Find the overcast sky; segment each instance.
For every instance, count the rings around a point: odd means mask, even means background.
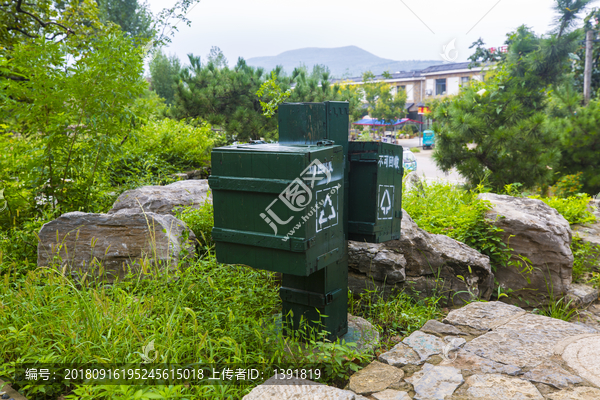
[[[203,0],[187,14],[192,22],[191,27],[180,24],[167,53],[175,53],[185,62],[187,52],[206,57],[212,45],[220,47],[231,65],[239,58],[276,55],[282,52],[307,47],[328,48],[355,45],[380,57],[396,60],[440,60],[444,45],[455,39],[458,54],[451,52],[449,57],[456,58],[456,62],[465,61],[472,52],[468,47],[481,36],[489,47],[501,47],[507,33],[522,24],[532,27],[536,33],[546,33],[555,15],[551,9],[553,0],[366,0]],[[174,5],[176,0],[149,0],[152,12]]]

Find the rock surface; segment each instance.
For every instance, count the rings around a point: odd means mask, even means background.
[[[466,390],[466,396],[469,400],[474,399],[490,400],[491,399],[514,400],[544,400],[544,398],[535,386],[528,381],[517,378],[504,376],[497,374],[482,374],[469,376],[464,385],[468,387]]]
[[[152,213],[112,214],[94,214],[78,212],[70,212],[43,226],[39,232],[38,255],[38,266],[56,265],[80,276],[86,272],[95,276],[99,274],[98,267],[101,263],[108,280],[125,275],[128,266],[137,271],[142,264],[159,265],[163,269],[173,269],[177,267],[178,262],[192,256],[195,251],[194,242],[195,236],[188,228],[185,223],[170,215],[160,215]]]
[[[419,228],[407,213],[403,210],[401,239],[378,244],[355,242],[349,241],[349,282],[351,291],[358,292],[373,288],[373,281],[376,287],[384,288],[388,291],[403,289],[416,292],[423,296],[431,296],[435,290],[446,295],[446,302],[460,304],[473,298],[489,299],[493,289],[493,275],[488,257],[462,243],[443,235],[430,234]],[[464,281],[456,276],[465,277]]]
[[[588,242],[595,246],[600,247],[600,199],[591,200],[589,209],[596,217],[596,222],[592,223],[584,224],[575,224],[571,226],[573,232],[579,235],[584,242]]]
[[[423,363],[419,355],[410,347],[403,343],[399,343],[389,351],[379,355],[378,359],[382,362],[397,367],[401,367],[405,365],[419,365]]]
[[[349,389],[358,394],[365,395],[383,391],[402,380],[404,373],[401,369],[393,367],[389,365],[374,361],[363,369],[351,376],[348,386]]]
[[[412,384],[416,394],[413,399],[422,400],[444,400],[446,396],[452,395],[458,386],[462,384],[464,381],[459,369],[449,366],[434,366],[428,363],[424,365],[422,370],[414,374],[411,378],[405,379]]]
[[[419,356],[421,361],[424,361],[433,355],[441,354],[445,345],[446,345],[442,340],[435,336],[418,331],[415,331],[401,342],[412,348]]]
[[[512,262],[519,263],[520,267],[513,266],[498,269],[495,275],[502,288],[515,290],[506,301],[529,303],[529,307],[547,303],[551,293],[557,298],[562,297],[572,280],[573,255],[570,248],[572,237],[570,226],[563,216],[540,200],[487,193],[481,193],[478,198],[491,202],[493,208],[486,213],[486,219],[503,231],[503,239],[513,250]],[[523,272],[525,268],[518,256],[525,257],[531,261],[531,271]]]
[[[174,215],[176,207],[185,207],[190,206],[197,208],[204,204],[208,196],[209,188],[207,180],[185,180],[162,186],[144,186],[136,189],[125,191],[118,197],[109,213],[110,214],[117,213],[121,214],[138,213],[142,211],[160,214],[169,214]]]
[[[562,357],[572,369],[578,373],[579,375],[595,385],[600,387],[600,335],[594,335],[580,338],[572,343],[566,346],[562,353]]]
[[[429,320],[421,327],[420,331],[427,333],[442,335],[467,335],[461,331],[456,327],[452,325],[442,323],[436,320]]]
[[[533,382],[543,383],[554,387],[558,389],[562,389],[567,388],[571,385],[582,383],[583,381],[580,377],[572,374],[554,363],[549,361],[545,361],[523,375],[523,378]]]
[[[274,380],[275,377],[271,377],[261,385],[257,386],[248,394],[241,399],[244,400],[313,400],[317,399],[330,400],[357,400],[362,397],[352,392],[301,379],[294,379],[283,381]]]
[[[384,391],[376,393],[373,394],[372,397],[377,400],[411,400],[411,399],[407,393],[407,392],[389,389],[384,390]]]
[[[567,302],[572,300],[572,305],[580,307],[584,307],[592,303],[598,299],[600,292],[599,290],[593,287],[581,284],[575,284],[573,283],[567,287]]]
[[[459,309],[451,311],[444,319],[444,323],[453,325],[466,326],[483,331],[488,331],[526,313],[526,311],[518,307],[501,302],[473,302]]]
[[[596,400],[600,399],[600,389],[589,387],[577,387],[571,390],[564,390],[554,393],[548,395],[547,398],[550,400]]]
[[[465,345],[464,349],[474,354],[500,363],[524,367],[534,367],[545,359],[553,354],[553,346],[564,338],[581,334],[596,333],[594,329],[539,315],[525,314],[502,325],[485,334],[474,339]]]

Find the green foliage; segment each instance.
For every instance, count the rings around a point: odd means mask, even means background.
[[[277,82],[277,78],[273,71],[271,74],[271,78],[265,81],[261,86],[256,94],[258,97],[263,111],[263,115],[269,118],[275,114],[280,104],[290,97],[291,93],[291,89],[283,91]],[[263,98],[269,101],[267,102],[263,101]]]
[[[559,138],[556,130],[546,128],[547,91],[564,80],[565,73],[569,67],[568,54],[574,49],[577,34],[568,34],[561,37],[540,38],[523,25],[507,38],[508,52],[485,82],[475,82],[463,88],[459,95],[438,102],[433,106],[434,126],[436,133],[436,149],[433,156],[438,166],[445,172],[455,167],[474,187],[487,176],[490,184],[494,190],[501,190],[507,183],[522,182],[525,188],[542,187],[550,183],[560,160]]]
[[[167,105],[171,105],[174,101],[175,91],[178,75],[181,70],[181,65],[177,56],[173,55],[168,58],[160,49],[154,53],[149,65],[149,68],[151,80],[151,89],[164,99]]]
[[[382,120],[388,123],[406,117],[405,105],[407,96],[405,90],[399,90],[396,94],[392,94],[390,85],[384,81],[374,82],[375,75],[370,72],[363,73],[363,83],[362,88],[368,107],[368,112],[371,117],[378,120]]]
[[[417,147],[412,147],[414,148],[410,148],[410,151],[414,153],[419,153],[421,152],[419,148]]]
[[[595,215],[588,211],[588,206],[591,199],[588,195],[578,195],[566,198],[552,197],[530,196],[530,198],[541,200],[551,207],[555,209],[571,224],[579,223],[580,224],[588,223],[596,221]]]
[[[485,212],[491,208],[489,202],[477,199],[478,191],[466,191],[450,183],[440,181],[434,182],[422,181],[423,190],[415,188],[409,191],[403,190],[403,207],[419,227],[430,233],[443,234],[462,242],[488,256],[494,269],[506,266],[510,257],[510,250],[502,239],[502,230],[485,221]]]
[[[579,104],[581,96],[568,89],[564,89],[554,92],[553,96],[555,108],[551,111],[558,116],[550,122],[550,128],[561,133],[560,140],[562,147],[562,159],[560,167],[560,173],[566,175],[575,175],[580,173],[584,192],[593,195],[600,192],[600,175],[598,171],[600,167],[600,158],[596,155],[600,154],[600,100],[591,100],[587,106],[583,107]]]
[[[576,195],[581,192],[583,185],[581,182],[582,172],[578,172],[577,174],[571,175],[566,175],[562,177],[553,185],[554,193],[557,197],[566,198]]]
[[[179,119],[188,118],[200,118],[214,125],[223,127],[229,135],[236,135],[237,140],[259,139],[276,130],[276,121],[265,117],[262,113],[262,108],[256,94],[263,82],[263,70],[248,66],[241,57],[236,65],[231,69],[227,66],[218,65],[211,61],[201,66],[199,57],[189,56],[191,66],[183,67],[175,93],[175,101],[170,111],[171,115]]]
[[[0,50],[10,58],[10,72],[24,78],[20,81],[9,80],[4,91],[14,102],[0,102],[0,114],[11,132],[9,136],[5,133],[3,142],[20,149],[19,153],[13,153],[12,160],[2,158],[5,167],[0,174],[10,209],[21,209],[23,218],[30,218],[33,210],[49,209],[57,213],[78,210],[93,210],[101,196],[98,189],[111,158],[120,151],[120,143],[132,129],[137,119],[133,111],[136,98],[142,94],[145,86],[141,76],[143,65],[142,51],[115,26],[111,28],[98,28],[95,35],[71,37],[66,41],[54,42],[40,38],[17,44],[9,50]]]
[[[578,280],[587,272],[591,272],[600,266],[600,248],[591,244],[590,242],[584,241],[576,234],[572,238],[571,248],[574,258],[572,275],[574,283]]]
[[[155,34],[153,27],[153,17],[146,3],[141,3],[136,0],[97,0],[101,20],[104,22],[111,22],[116,24],[120,27],[122,31],[134,37],[140,37],[146,39],[152,38]]]
[[[542,309],[538,309],[534,310],[534,314],[535,313],[549,317],[566,321],[569,321],[573,316],[577,310],[571,306],[572,300],[566,301],[568,300],[564,297],[557,299],[552,297],[548,305]]]
[[[436,319],[441,317],[441,310],[438,304],[439,299],[433,298],[428,298],[421,300],[416,300],[404,292],[397,293],[386,298],[381,290],[368,290],[356,296],[350,295],[349,314],[360,316],[370,321],[380,332],[382,336],[381,343],[388,343],[393,336],[407,336],[419,329],[430,319]]]
[[[212,229],[214,225],[214,215],[212,202],[208,196],[205,201],[199,208],[187,207],[177,211],[177,217],[187,224],[187,225],[194,233],[201,246],[204,248],[209,248],[213,246],[214,242],[212,238]]]

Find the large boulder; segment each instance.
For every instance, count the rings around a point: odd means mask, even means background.
[[[197,208],[204,204],[207,198],[210,189],[207,180],[184,180],[163,186],[144,186],[136,189],[125,191],[118,197],[109,213],[110,214],[118,213],[122,214],[137,213],[141,211],[159,214],[168,214],[175,215],[175,208],[190,206]]]
[[[503,240],[512,250],[511,265],[498,269],[495,274],[500,286],[514,291],[507,297],[502,300],[522,305],[534,306],[546,304],[551,297],[560,298],[565,294],[572,280],[573,255],[570,247],[572,238],[570,226],[566,219],[555,210],[540,200],[487,193],[482,193],[479,198],[490,202],[493,206],[486,214],[486,218],[489,222],[502,229]]]
[[[408,290],[423,296],[444,295],[447,303],[463,304],[463,300],[471,300],[478,298],[488,300],[492,294],[494,275],[491,269],[489,258],[464,244],[444,235],[430,234],[419,228],[409,215],[403,209],[401,239],[378,244],[349,241],[349,278],[350,288],[357,293],[375,287],[382,288],[386,295],[395,290]]]
[[[157,267],[162,270],[176,268],[180,262],[192,257],[195,251],[194,245],[195,237],[184,222],[170,215],[161,215],[153,213],[109,214],[98,214],[78,212],[70,212],[44,225],[39,232],[38,255],[38,266],[56,266],[78,277],[85,273],[89,275],[106,277],[109,282],[116,277],[123,277],[129,267],[136,272],[143,266]]]

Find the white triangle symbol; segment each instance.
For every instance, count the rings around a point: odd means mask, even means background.
[[[336,217],[336,212],[333,206],[331,199],[329,195],[327,195],[325,201],[323,205],[323,208],[320,213],[319,218],[319,224],[322,225],[327,222],[327,221]],[[327,217],[325,217],[325,211],[328,203],[331,208],[331,214]]]
[[[383,211],[384,215],[387,215],[391,208],[391,200],[390,198],[388,189],[386,189],[384,195],[382,199],[381,206],[381,210]],[[387,205],[383,205],[386,201],[387,198]]]

